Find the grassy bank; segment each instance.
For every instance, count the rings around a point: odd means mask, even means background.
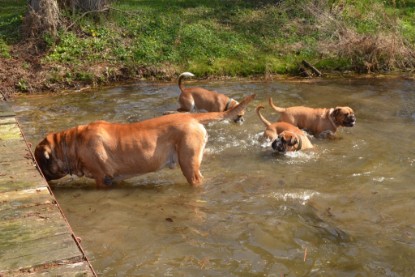
[[[301,60],[307,60],[323,72],[341,72],[350,71],[358,73],[413,70],[415,63],[415,0],[396,1],[362,0],[329,0],[325,1],[291,0],[280,1],[224,0],[199,1],[195,0],[171,1],[158,0],[150,1],[115,1],[109,10],[101,13],[77,14],[66,14],[62,21],[58,39],[42,38],[46,44],[46,51],[39,54],[40,62],[48,71],[43,80],[51,87],[55,84],[73,85],[77,83],[94,84],[116,80],[150,76],[161,78],[169,78],[183,71],[191,71],[200,77],[221,76],[271,76],[275,74],[299,74]],[[23,17],[26,1],[4,0],[0,14],[0,55],[4,60],[13,56],[13,46],[20,41],[18,29]]]

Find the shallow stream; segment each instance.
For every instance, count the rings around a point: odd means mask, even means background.
[[[270,82],[245,82],[225,81],[185,83],[189,86],[197,85],[224,93],[236,99],[256,92],[257,97],[249,107],[242,126],[224,122],[207,125],[209,138],[201,169],[204,179],[204,188],[195,189],[188,185],[179,168],[172,170],[168,169],[127,180],[108,190],[96,190],[93,180],[68,177],[51,183],[55,194],[77,236],[82,239],[82,244],[96,271],[102,276],[415,276],[415,81],[400,79],[387,80],[371,79],[339,79],[307,82],[274,81]],[[76,93],[24,96],[15,97],[12,104],[27,139],[35,146],[48,132],[54,132],[100,119],[116,122],[131,122],[159,116],[166,110],[176,110],[179,91],[175,83],[140,82],[132,85]],[[356,127],[339,129],[336,140],[311,139],[316,149],[282,156],[274,154],[271,148],[262,146],[257,140],[264,128],[253,110],[260,103],[266,107],[263,113],[271,122],[279,119],[266,103],[269,96],[280,106],[304,105],[314,107],[350,106],[354,109],[357,119]]]

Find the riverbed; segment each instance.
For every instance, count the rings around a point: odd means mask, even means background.
[[[188,185],[179,168],[167,169],[126,180],[109,189],[95,189],[94,180],[69,176],[50,184],[74,231],[82,240],[82,244],[96,271],[102,276],[412,276],[415,272],[415,218],[414,214],[415,192],[415,81],[402,79],[344,79],[295,82],[285,81],[253,82],[243,81],[186,81],[186,85],[199,86],[224,93],[237,100],[255,92],[257,96],[247,109],[243,126],[227,122],[210,123],[206,127],[209,137],[201,169],[204,179],[204,186],[197,190]],[[73,93],[22,95],[12,100],[12,105],[28,141],[35,145],[49,132],[54,132],[96,120],[105,120],[113,122],[133,122],[162,115],[163,111],[177,110],[179,90],[176,83],[139,82],[130,85]],[[319,107],[351,106],[354,110],[357,118],[356,127],[339,129],[336,140],[311,139],[315,149],[282,155],[275,154],[270,146],[257,142],[265,127],[255,113],[255,107],[260,104],[266,107],[262,114],[270,121],[277,121],[278,115],[267,105],[269,96],[281,107],[300,105]]]

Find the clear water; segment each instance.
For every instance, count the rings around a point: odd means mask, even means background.
[[[258,98],[249,107],[243,126],[224,122],[207,125],[209,139],[201,170],[204,177],[204,187],[196,190],[187,184],[179,169],[168,169],[127,180],[108,190],[96,190],[92,180],[86,179],[65,178],[51,184],[58,200],[99,275],[106,276],[415,276],[415,96],[413,80],[343,79],[306,82],[202,82],[193,84],[222,92],[236,99],[255,92]],[[175,83],[150,83],[144,82],[127,86],[75,93],[28,96],[17,97],[12,103],[27,138],[34,146],[49,132],[54,132],[100,119],[116,122],[130,122],[160,116],[165,110],[176,110],[179,91]],[[316,147],[311,151],[282,156],[273,154],[270,148],[256,142],[264,128],[253,110],[259,103],[267,106],[263,114],[272,122],[279,117],[268,108],[267,100],[270,95],[279,106],[304,105],[314,107],[350,106],[356,111],[357,121],[356,127],[339,129],[337,141],[312,139]]]

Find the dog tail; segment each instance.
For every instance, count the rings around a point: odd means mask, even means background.
[[[266,119],[264,117],[260,112],[261,109],[264,109],[264,106],[257,106],[256,111],[257,114],[260,119],[264,124],[267,128],[270,125],[272,124]]]
[[[242,112],[253,99],[255,99],[256,95],[257,94],[253,94],[246,97],[237,105],[231,109],[224,112],[218,112],[198,113],[192,114],[192,117],[198,120],[200,123],[205,124],[210,122],[223,120],[226,119],[235,117]]]
[[[185,77],[194,77],[195,75],[190,72],[184,72],[180,74],[178,80],[178,85],[181,91],[185,90],[184,89],[184,85],[182,83],[182,79]]]
[[[269,99],[269,104],[275,111],[280,113],[285,111],[287,109],[279,107],[275,106],[273,102],[271,96]]]

